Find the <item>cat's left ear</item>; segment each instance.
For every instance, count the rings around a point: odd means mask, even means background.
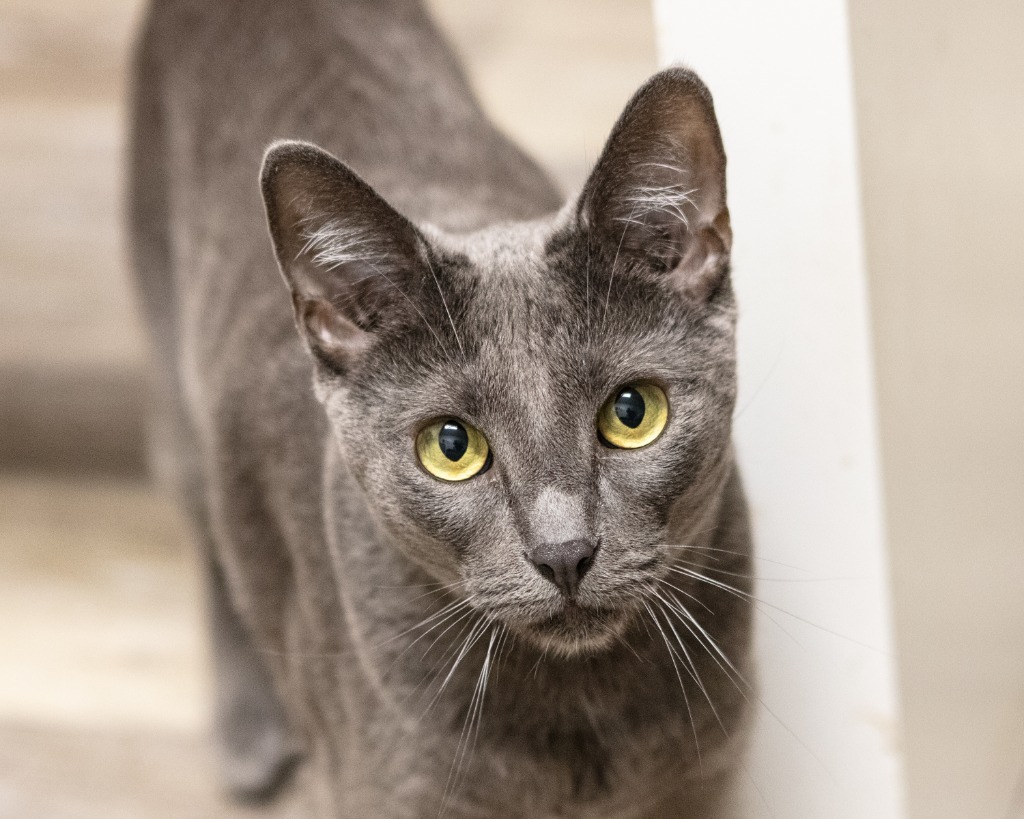
[[[582,224],[620,263],[639,264],[669,277],[671,284],[693,301],[704,302],[713,295],[727,274],[732,235],[726,202],[725,155],[710,93],[693,71],[673,67],[654,76],[633,97],[619,119],[580,197],[578,214]]]
[[[261,182],[270,232],[282,274],[291,292],[297,328],[313,356],[336,372],[347,372],[381,331],[415,320],[415,303],[424,280],[424,241],[418,230],[345,164],[312,144],[285,141],[270,146],[264,159]]]

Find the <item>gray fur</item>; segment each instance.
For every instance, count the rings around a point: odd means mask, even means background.
[[[749,662],[750,540],[729,437],[735,394],[734,305],[726,267],[731,239],[725,202],[724,159],[709,95],[693,73],[674,68],[653,78],[630,103],[581,195],[563,206],[547,177],[484,118],[447,46],[416,2],[156,0],[137,53],[130,204],[135,267],[152,335],[164,458],[210,566],[222,742],[228,783],[245,796],[270,792],[300,752],[302,781],[317,816],[707,817],[723,813],[743,742]],[[616,388],[640,377],[659,382],[671,401],[671,419],[661,439],[641,450],[610,450],[596,437],[596,411]],[[463,483],[443,483],[419,468],[412,444],[420,424],[452,414],[485,432],[494,456],[492,469]],[[594,540],[599,549],[571,604],[524,556],[537,543]]]

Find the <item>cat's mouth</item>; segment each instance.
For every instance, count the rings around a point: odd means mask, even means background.
[[[600,608],[583,605],[573,600],[566,600],[555,614],[523,624],[518,629],[545,649],[568,655],[600,651],[608,648],[625,629],[629,614],[622,609]]]

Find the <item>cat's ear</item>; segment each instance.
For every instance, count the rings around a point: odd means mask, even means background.
[[[370,342],[373,333],[402,317],[408,306],[401,302],[406,283],[422,269],[421,241],[418,231],[345,164],[313,145],[299,142],[278,142],[267,150],[260,179],[269,226],[280,268],[291,291],[297,326],[314,356],[337,369],[346,370]]]
[[[732,235],[726,201],[725,156],[710,93],[693,71],[673,67],[654,76],[633,97],[618,120],[579,200],[579,218],[591,235],[617,258],[618,263],[642,264],[669,277],[673,285],[694,301],[707,301],[727,274]]]

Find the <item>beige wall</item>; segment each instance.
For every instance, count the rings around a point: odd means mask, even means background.
[[[458,50],[485,107],[498,124],[546,166],[567,192],[581,186],[619,113],[638,86],[656,70],[653,21],[648,0],[519,0],[513,5],[498,6],[477,0],[426,0],[429,7]]]
[[[907,734],[909,790],[914,817],[1003,817],[1024,763],[1024,317],[1024,4],[1017,0],[851,0],[866,234],[875,335],[887,501]]]

